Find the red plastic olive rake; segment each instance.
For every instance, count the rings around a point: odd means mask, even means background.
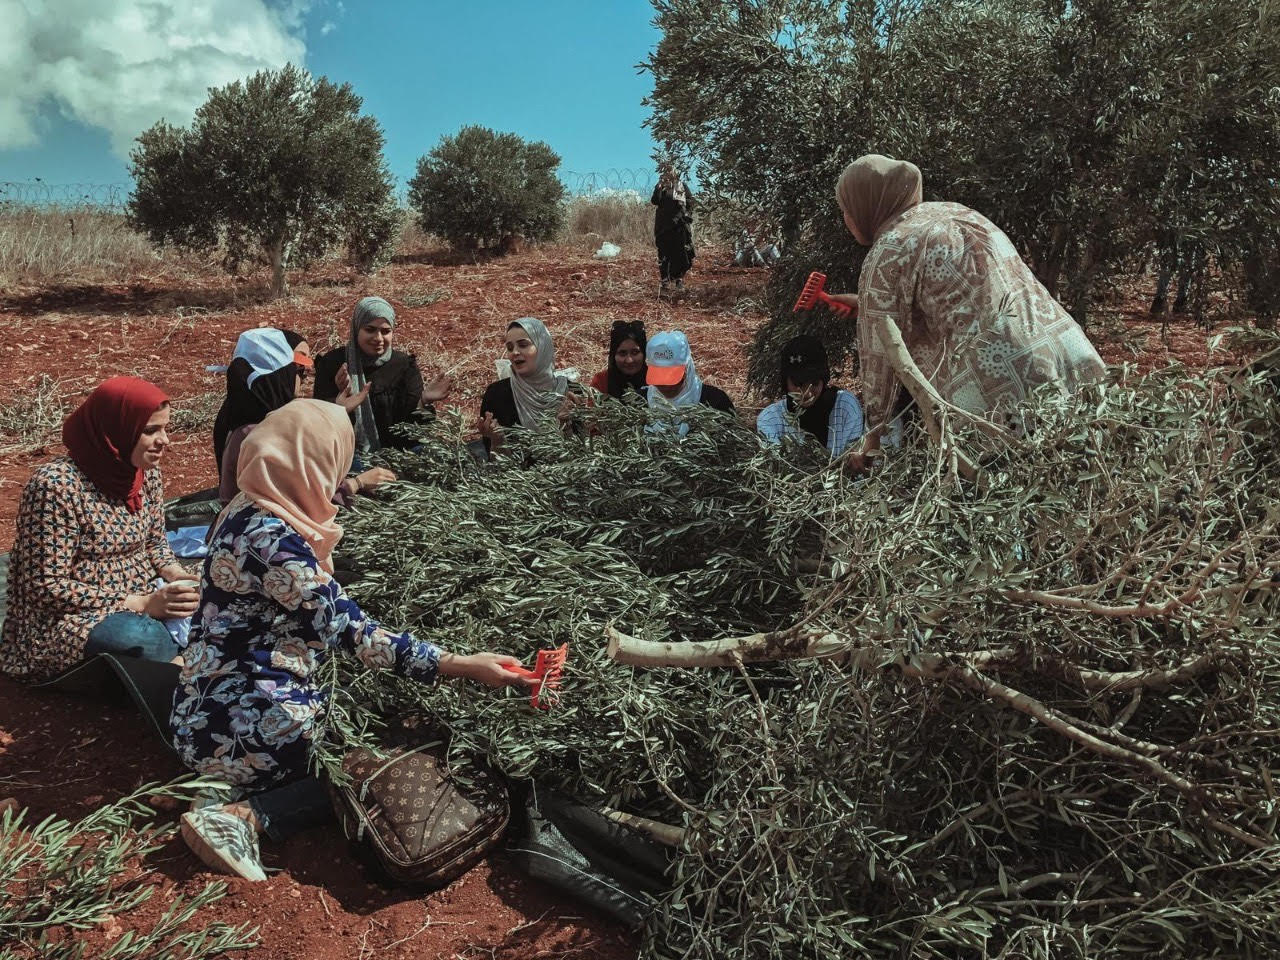
[[[826,304],[828,308],[838,315],[846,317],[852,312],[852,308],[848,305],[834,299],[823,290],[827,279],[825,272],[814,271],[809,275],[793,308],[793,312],[814,309],[819,302]]]
[[[543,649],[538,651],[534,670],[529,670],[522,667],[508,666],[503,669],[535,680],[531,693],[531,705],[536,708],[545,709],[558,705],[560,698],[559,691],[562,681],[564,667],[568,654],[568,642],[555,649]]]

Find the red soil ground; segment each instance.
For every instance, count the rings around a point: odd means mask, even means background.
[[[617,318],[643,318],[650,330],[680,326],[691,333],[699,363],[708,378],[741,395],[743,349],[761,315],[748,301],[760,294],[761,273],[730,268],[699,270],[687,296],[674,304],[657,301],[656,272],[646,258],[603,264],[580,252],[562,249],[473,264],[409,258],[370,278],[355,278],[335,266],[296,278],[291,298],[270,303],[252,286],[212,274],[179,284],[165,278],[118,285],[25,290],[0,296],[1,405],[32,389],[42,373],[58,380],[69,409],[106,376],[131,373],[152,379],[170,392],[176,406],[223,391],[224,378],[203,368],[228,361],[237,334],[259,324],[286,327],[305,333],[317,353],[342,341],[354,299],[370,293],[386,296],[397,308],[401,344],[416,352],[425,370],[437,369],[456,380],[451,402],[473,412],[494,372],[506,323],[524,314],[544,317],[556,336],[559,366],[578,365],[587,377],[603,364],[609,326]],[[389,957],[525,960],[566,957],[611,960],[634,957],[637,939],[612,921],[546,890],[512,870],[500,853],[443,891],[427,896],[368,883],[336,827],[314,831],[264,852],[268,865],[282,868],[264,885],[233,880],[231,894],[202,917],[260,926],[261,946],[247,955],[272,960]],[[51,814],[74,819],[146,782],[170,780],[183,772],[130,709],[32,691],[0,677],[0,798],[12,797],[36,819]],[[87,934],[89,957],[130,929],[146,929],[177,892],[198,890],[211,876],[178,839],[150,859],[146,881],[160,888],[146,905]],[[178,435],[162,466],[169,495],[191,492],[216,482],[208,429],[216,402],[203,429]],[[53,436],[46,446],[0,456],[0,550],[9,550],[20,492],[34,467],[64,452]]]
[[[609,325],[616,318],[643,318],[650,331],[674,326],[688,331],[703,377],[744,399],[745,347],[760,320],[764,271],[712,266],[713,254],[701,260],[685,297],[674,303],[657,300],[655,269],[647,255],[603,264],[572,248],[558,248],[473,264],[430,255],[403,257],[372,278],[357,277],[334,265],[295,278],[292,297],[272,303],[251,283],[215,275],[137,280],[128,284],[19,290],[0,296],[1,405],[33,387],[43,373],[58,380],[69,409],[105,376],[132,372],[156,381],[171,393],[177,410],[198,401],[207,414],[200,429],[178,435],[162,466],[170,496],[210,486],[216,480],[208,430],[224,380],[204,367],[227,361],[239,331],[266,324],[304,332],[316,353],[342,342],[353,301],[372,292],[392,301],[400,318],[399,343],[416,352],[424,369],[448,373],[457,383],[450,401],[472,412],[493,372],[506,322],[526,314],[542,316],[555,334],[559,365],[577,365],[586,377],[603,365]],[[315,831],[269,852],[267,860],[282,870],[264,885],[233,881],[231,894],[211,911],[215,919],[259,924],[262,945],[249,956],[265,958],[521,958],[621,958],[635,956],[636,940],[609,920],[561,899],[514,872],[499,854],[443,891],[427,896],[370,885],[348,856],[344,841],[335,828]],[[50,813],[74,819],[146,782],[168,780],[182,772],[129,709],[31,691],[0,678],[0,797],[12,796],[37,819]],[[1136,297],[1117,311],[1138,346],[1137,356],[1116,341],[1099,343],[1108,361],[1128,360],[1145,369],[1178,359],[1198,367],[1208,362],[1205,334],[1183,320],[1173,322],[1167,342]],[[177,891],[197,889],[209,876],[178,840],[151,858],[147,880],[161,888],[147,905],[88,934],[88,957],[128,929],[146,928]],[[19,493],[34,467],[63,452],[52,435],[42,447],[0,456],[0,551],[10,548]]]

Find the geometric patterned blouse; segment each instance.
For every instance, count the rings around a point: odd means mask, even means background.
[[[22,680],[35,681],[49,678],[80,662],[89,631],[107,616],[123,610],[126,595],[148,593],[161,568],[176,562],[164,534],[163,481],[159,468],[145,472],[142,509],[131,514],[123,501],[108,498],[66,457],[37,467],[24,489],[18,513],[15,544],[10,559],[8,604],[0,644],[0,672]]]
[[[901,387],[889,363],[888,319],[897,323],[909,354],[942,398],[960,408],[998,421],[1040,384],[1053,384],[1072,394],[1084,383],[1104,376],[1105,365],[1079,325],[1042,285],[1002,231],[980,214],[958,203],[928,202],[910,207],[879,235],[865,259],[859,282],[859,359],[865,415],[869,428],[880,426],[895,406]]]

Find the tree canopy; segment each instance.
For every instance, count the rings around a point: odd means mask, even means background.
[[[130,219],[156,244],[169,243],[201,251],[221,248],[229,270],[259,257],[271,265],[274,295],[286,293],[286,269],[303,264],[344,242],[351,259],[366,270],[376,265],[394,238],[399,222],[392,177],[382,157],[383,135],[376,119],[360,114],[362,102],[348,84],[337,85],[291,65],[277,71],[262,71],[245,80],[212,90],[188,129],[162,122],[143,132],[131,157],[135,188],[129,202]]]
[[[502,133],[480,126],[465,126],[455,136],[446,136],[418,162],[416,175],[410,182],[409,203],[420,215],[423,228],[458,246],[470,247],[494,245],[510,234],[533,240],[544,240],[554,235],[563,224],[564,187],[556,175],[561,159],[543,142],[529,142],[512,133]]]
[[[825,269],[835,289],[854,289],[863,252],[844,231],[832,192],[842,167],[863,153],[885,153],[918,163],[925,175],[925,198],[953,200],[972,206],[1005,230],[1052,292],[1084,323],[1092,296],[1117,274],[1132,272],[1153,255],[1167,257],[1181,243],[1201,243],[1228,280],[1251,295],[1255,311],[1275,315],[1275,258],[1249,258],[1261,247],[1273,250],[1280,213],[1280,23],[1270,2],[1229,0],[1111,3],[1104,0],[905,0],[842,2],[831,0],[655,0],[661,40],[646,65],[654,77],[652,128],[659,139],[699,161],[705,194],[718,192],[767,212],[781,224],[787,256],[777,273],[773,301],[781,323],[764,329],[757,344],[757,375],[773,367],[773,349],[794,322],[783,317],[808,270]],[[838,353],[848,352],[849,332],[821,316],[818,330]],[[1195,309],[1206,307],[1202,289]]]

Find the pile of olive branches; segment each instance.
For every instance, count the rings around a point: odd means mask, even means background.
[[[204,783],[193,780],[184,785],[148,785],[73,822],[51,816],[33,824],[22,809],[0,813],[0,960],[21,960],[38,957],[48,960],[80,960],[87,951],[82,932],[129,913],[149,900],[158,887],[147,882],[142,859],[159,849],[174,831],[149,822],[154,812],[144,801],[162,795],[186,800]],[[219,922],[191,924],[196,915],[225,896],[226,883],[209,883],[193,894],[178,893],[147,930],[128,930],[105,944],[95,956],[107,960],[203,960],[256,946],[256,928]]]
[[[478,468],[452,450],[449,423],[439,423],[416,458],[396,465],[419,473],[349,519],[342,551],[363,573],[353,591],[386,621],[456,650],[501,649],[523,655],[568,640],[572,655],[560,709],[536,713],[522,696],[457,684],[429,692],[372,672],[343,676],[336,726],[354,741],[375,716],[430,711],[453,728],[458,746],[478,750],[512,775],[540,777],[588,799],[682,827],[670,894],[656,909],[645,941],[649,956],[776,958],[800,956],[1115,957],[1130,954],[1268,956],[1280,927],[1280,810],[1272,772],[1280,760],[1280,352],[1274,339],[1251,345],[1263,358],[1248,369],[1202,373],[1172,369],[1065,398],[1037,397],[1015,433],[940,407],[923,410],[924,430],[863,478],[801,450],[764,450],[746,431],[700,416],[687,437],[652,429],[641,412],[608,408],[581,438],[530,437],[501,464]]]

